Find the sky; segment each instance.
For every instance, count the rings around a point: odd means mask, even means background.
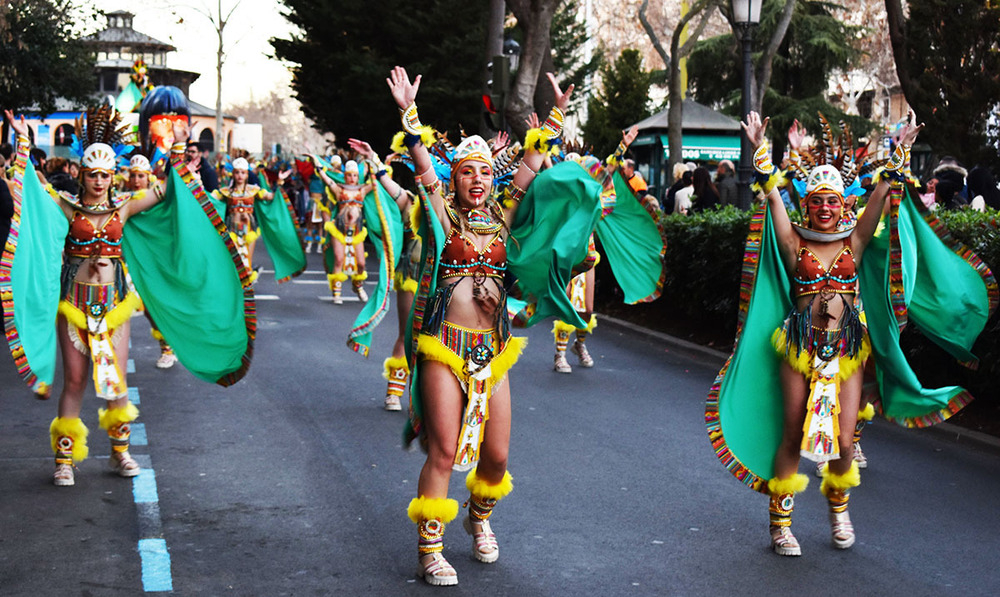
[[[286,65],[267,57],[272,51],[268,40],[273,37],[288,37],[293,28],[281,14],[281,3],[276,0],[221,0],[223,15],[236,8],[224,31],[225,47],[227,54],[223,68],[223,106],[242,103],[252,98],[262,98],[275,89],[287,97],[291,77]],[[125,10],[135,14],[133,25],[135,30],[175,46],[178,50],[167,55],[167,67],[202,73],[190,89],[190,99],[213,108],[216,102],[216,69],[218,38],[215,27],[201,12],[217,14],[220,0],[188,0],[184,2],[140,3],[121,0],[94,0],[93,5],[106,12]],[[102,16],[100,23],[88,28],[88,32],[104,29],[106,23]]]

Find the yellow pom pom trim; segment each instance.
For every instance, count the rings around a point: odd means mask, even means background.
[[[86,442],[89,431],[80,418],[70,418],[56,417],[52,422],[50,426],[51,447],[54,453],[58,453],[58,447],[57,442],[59,437],[66,436],[71,437],[73,441],[72,457],[75,463],[85,460],[89,454],[89,449]]]
[[[499,484],[492,485],[477,476],[475,468],[468,473],[466,480],[466,486],[472,495],[478,498],[500,500],[509,494],[512,490],[512,478],[509,471],[505,471],[504,475]]]
[[[348,279],[348,275],[343,272],[334,273],[328,274],[328,281],[333,282],[343,282]]]
[[[399,290],[401,292],[413,294],[417,292],[418,288],[418,284],[416,280],[412,278],[406,278],[402,283]]]
[[[821,491],[825,496],[832,490],[846,490],[860,485],[860,475],[857,461],[852,461],[849,471],[841,475],[830,472],[828,466],[824,470],[823,480],[821,484]]]
[[[872,404],[868,403],[864,408],[859,411],[858,416],[858,421],[872,421],[875,415],[875,410]]]
[[[558,336],[560,334],[569,334],[575,331],[576,327],[570,324],[565,323],[560,320],[554,320],[552,332],[553,332],[554,336]]]
[[[410,501],[407,511],[408,516],[414,523],[418,523],[422,520],[428,520],[435,519],[447,524],[456,518],[458,513],[459,505],[456,500],[445,498],[429,498],[421,496]]]
[[[768,490],[771,495],[776,495],[795,494],[803,492],[808,487],[809,481],[809,477],[803,474],[794,474],[786,479],[773,478],[768,481]]]
[[[527,131],[524,146],[526,151],[533,150],[540,153],[548,153],[551,149],[550,139],[542,129],[538,128],[532,128]]]
[[[120,408],[99,409],[99,425],[101,429],[107,430],[120,424],[134,421],[138,417],[139,412],[136,406],[131,403],[127,403],[126,407]]]
[[[368,279],[368,271],[363,271],[363,272],[351,276],[353,282],[362,282]]]
[[[408,154],[408,148],[404,145],[404,140],[406,133],[402,131],[398,131],[393,137],[390,145],[390,149],[395,153],[400,154]]]
[[[389,381],[391,373],[394,370],[402,368],[409,372],[409,368],[408,363],[405,357],[389,357],[384,362],[384,368],[383,377]]]

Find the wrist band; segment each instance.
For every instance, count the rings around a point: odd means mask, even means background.
[[[503,208],[510,208],[514,203],[520,203],[525,194],[525,190],[520,187],[512,181],[505,188],[504,193]]]
[[[907,163],[908,163],[910,155],[910,148],[901,144],[897,144],[888,162],[885,166],[886,170],[901,172]]]
[[[561,109],[554,105],[542,126],[542,130],[548,138],[558,138],[561,134],[565,115]]]
[[[186,146],[184,142],[175,142],[171,147],[171,152],[176,153],[184,153]]]
[[[439,179],[435,178],[433,182],[427,185],[422,185],[425,189],[428,195],[435,194],[435,193],[443,196],[442,189],[443,191],[443,183]]]
[[[420,136],[422,126],[419,119],[415,102],[411,102],[409,106],[400,112],[402,126],[404,131],[412,135]]]
[[[771,160],[768,142],[764,141],[755,151],[752,158],[754,170],[766,176],[772,174],[776,169]]]

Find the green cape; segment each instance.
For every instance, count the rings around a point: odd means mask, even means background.
[[[269,255],[274,263],[275,277],[280,284],[302,273],[306,267],[306,259],[293,208],[290,202],[285,196],[280,185],[275,185],[274,198],[269,201],[255,201],[254,208],[257,221]],[[260,175],[261,188],[271,192],[265,177]]]
[[[882,410],[886,417],[908,426],[935,424],[955,412],[971,398],[961,387],[923,390],[906,361],[898,344],[899,322],[893,311],[902,316],[909,306],[910,316],[937,320],[926,328],[942,342],[965,355],[996,304],[996,283],[988,269],[971,251],[945,240],[948,232],[928,214],[928,219],[921,218],[908,193],[897,187],[890,194],[889,242],[879,238],[868,245],[860,263],[861,290],[879,378]],[[780,257],[766,203],[758,206],[752,217],[745,252],[735,349],[712,385],[706,405],[706,426],[717,457],[738,480],[756,491],[766,492],[782,431],[782,394],[777,372],[780,361],[770,343],[771,335],[791,309],[790,285]],[[949,305],[938,314],[926,309],[922,304]],[[903,258],[904,254],[929,256],[921,259]],[[968,311],[952,311],[955,305],[965,305]]]
[[[639,201],[634,191],[616,170],[613,177],[616,200],[613,210],[597,222],[596,233],[617,282],[624,292],[624,303],[652,302],[661,295],[665,276],[663,257],[667,248],[663,230],[654,211]]]

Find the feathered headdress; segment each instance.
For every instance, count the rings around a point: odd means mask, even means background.
[[[81,158],[82,170],[101,170],[113,173],[117,159],[131,149],[126,141],[127,133],[126,128],[120,126],[122,118],[112,105],[90,106],[76,119],[74,138],[70,149]]]
[[[487,159],[485,150],[480,158],[492,164],[493,168],[493,188],[494,192],[500,191],[511,182],[515,173],[521,162],[520,156],[522,147],[517,142],[495,151],[495,138],[487,143],[491,159]],[[462,158],[458,153],[458,147],[451,143],[447,135],[435,131],[435,141],[427,146],[438,180],[447,181],[451,179],[452,170]],[[415,171],[415,167],[403,142],[404,133],[400,132],[394,137],[391,148],[400,156],[398,160],[408,167],[411,171]],[[463,143],[470,139],[478,136],[467,137],[462,130]]]
[[[810,180],[829,182],[829,170],[837,171],[841,180],[841,196],[864,195],[860,180],[884,165],[886,160],[867,161],[867,154],[859,156],[855,146],[855,142],[849,125],[840,120],[841,135],[835,137],[828,121],[823,114],[818,113],[823,134],[818,138],[814,147],[802,149],[798,160],[792,160],[791,171],[794,176],[793,183],[800,197],[805,198],[809,193],[821,189],[810,186]],[[822,166],[828,166],[825,176],[811,176],[814,170]]]

